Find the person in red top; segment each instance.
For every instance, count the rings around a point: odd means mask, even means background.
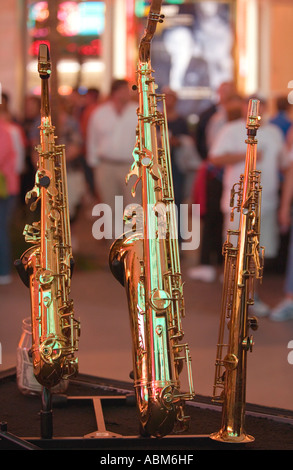
[[[20,188],[19,174],[16,168],[16,153],[10,128],[10,124],[2,120],[0,120],[0,198],[0,284],[8,284],[11,280],[11,269],[12,263],[11,254],[10,223],[16,203]]]

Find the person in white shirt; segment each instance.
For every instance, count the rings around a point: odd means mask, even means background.
[[[257,169],[261,171],[262,198],[261,202],[262,226],[262,244],[266,246],[266,257],[273,258],[277,256],[278,248],[278,235],[277,212],[279,201],[279,188],[280,184],[279,171],[282,166],[282,161],[284,142],[282,134],[276,125],[266,122],[264,114],[265,108],[264,103],[261,103],[260,115],[263,116],[260,127],[257,134]],[[223,184],[223,192],[221,202],[221,206],[224,216],[224,228],[223,235],[226,236],[227,229],[231,227],[230,220],[230,198],[232,186],[239,181],[240,175],[244,173],[244,169],[247,144],[245,143],[246,137],[246,118],[242,117],[225,125],[213,144],[210,151],[209,159],[214,165],[224,167]],[[247,104],[245,100],[244,110],[247,111]]]
[[[132,100],[128,82],[122,79],[113,81],[110,96],[108,100],[98,106],[91,116],[88,123],[86,147],[88,152],[86,158],[89,166],[93,168],[95,180],[96,190],[102,203],[109,205],[112,209],[113,222],[114,224],[115,196],[123,196],[123,207],[136,201],[131,195],[132,179],[126,186],[125,178],[128,173],[133,162],[133,158],[132,154],[136,143],[137,111],[138,104]]]
[[[260,244],[265,247],[265,259],[275,259],[278,253],[279,243],[279,231],[277,215],[279,200],[280,173],[283,163],[284,138],[279,128],[273,124],[269,123],[265,115],[266,107],[265,101],[261,100],[260,107],[261,123],[257,135],[257,169],[261,171],[262,196],[261,201],[261,227]],[[247,136],[246,126],[247,100],[243,101],[243,117],[225,124],[212,145],[208,158],[216,166],[224,168],[223,181],[223,190],[221,204],[224,219],[223,230],[223,241],[226,240],[227,229],[238,228],[239,220],[238,213],[234,210],[235,220],[231,223],[230,216],[231,212],[230,203],[231,190],[234,184],[239,182],[240,175],[244,173],[245,160],[247,147],[246,140]],[[269,308],[259,301],[255,308],[255,312],[260,316],[269,315]],[[259,306],[259,312],[256,311]]]

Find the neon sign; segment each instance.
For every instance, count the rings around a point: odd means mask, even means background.
[[[57,16],[57,30],[60,35],[60,47],[63,53],[76,54],[84,56],[100,56],[102,52],[102,42],[100,37],[104,30],[105,22],[105,5],[103,1],[85,2],[80,3],[72,1],[66,1],[59,4]],[[40,42],[49,44],[48,40],[50,31],[49,27],[50,11],[49,3],[45,1],[37,2],[30,6],[28,18],[28,28],[32,41],[29,48],[29,54],[33,56],[37,55]]]
[[[105,5],[103,1],[77,3],[73,1],[68,1],[66,2],[61,2],[59,5],[57,16],[59,24],[58,23],[57,29],[60,34],[64,36],[79,36],[100,35],[103,33],[105,24]],[[29,8],[28,27],[32,36],[40,36],[40,33],[46,35],[48,32],[48,27],[46,27],[46,23],[49,18],[50,10],[48,2],[42,1],[34,4]]]

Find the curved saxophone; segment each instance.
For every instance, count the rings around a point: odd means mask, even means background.
[[[131,193],[135,194],[136,185],[140,180],[142,189],[142,228],[137,230],[140,214],[136,213],[136,230],[128,232],[114,242],[110,250],[109,260],[112,273],[126,289],[129,309],[133,347],[134,384],[140,423],[141,435],[161,437],[175,430],[185,430],[189,418],[184,415],[184,402],[194,396],[191,369],[191,361],[188,345],[180,343],[184,335],[181,322],[184,312],[183,286],[181,276],[173,188],[164,95],[156,95],[150,60],[150,44],[156,29],[157,22],[162,20],[160,13],[161,1],[152,1],[147,26],[140,43],[137,73],[137,86],[139,98],[137,140],[133,154],[134,162],[126,178],[126,182],[134,175],[137,179]],[[189,389],[186,393],[181,392],[179,379],[184,363],[186,363]],[[163,114],[157,110],[157,101],[162,102]],[[158,144],[158,128],[160,132],[160,148]]]
[[[48,389],[59,383],[62,378],[66,378],[76,374],[78,370],[78,362],[74,355],[78,348],[79,322],[74,319],[73,302],[70,298],[71,273],[73,268],[67,188],[65,152],[64,146],[55,144],[54,128],[51,122],[48,81],[51,71],[51,67],[48,47],[44,43],[39,47],[38,70],[41,80],[41,111],[40,144],[37,149],[39,156],[34,188],[26,194],[26,203],[30,204],[30,209],[33,211],[40,207],[40,220],[24,227],[25,241],[33,245],[15,263],[21,278],[30,289],[32,330],[32,344],[31,353],[35,378],[40,384]]]
[[[222,403],[222,425],[219,431],[211,435],[213,439],[227,442],[246,443],[254,440],[253,436],[248,435],[245,431],[246,376],[247,362],[247,352],[252,350],[253,344],[253,338],[249,334],[249,327],[253,330],[257,329],[257,320],[253,317],[248,317],[249,308],[254,302],[254,279],[262,280],[264,249],[259,245],[260,232],[261,194],[260,171],[256,170],[257,143],[256,134],[261,121],[258,114],[259,100],[249,100],[247,119],[247,147],[244,174],[240,176],[237,192],[236,185],[232,188],[231,197],[231,207],[233,207],[235,194],[238,193],[237,205],[232,210],[232,215],[235,208],[239,213],[239,230],[228,230],[227,239],[223,246],[223,253],[225,257],[224,278],[219,335],[217,350],[215,377],[213,392],[213,400]],[[235,235],[238,241],[234,245],[232,240]]]

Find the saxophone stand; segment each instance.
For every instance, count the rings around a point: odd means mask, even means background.
[[[40,412],[41,422],[41,437],[44,439],[51,439],[53,435],[53,420],[52,401],[51,392],[49,388],[43,387],[42,392],[42,408]]]

